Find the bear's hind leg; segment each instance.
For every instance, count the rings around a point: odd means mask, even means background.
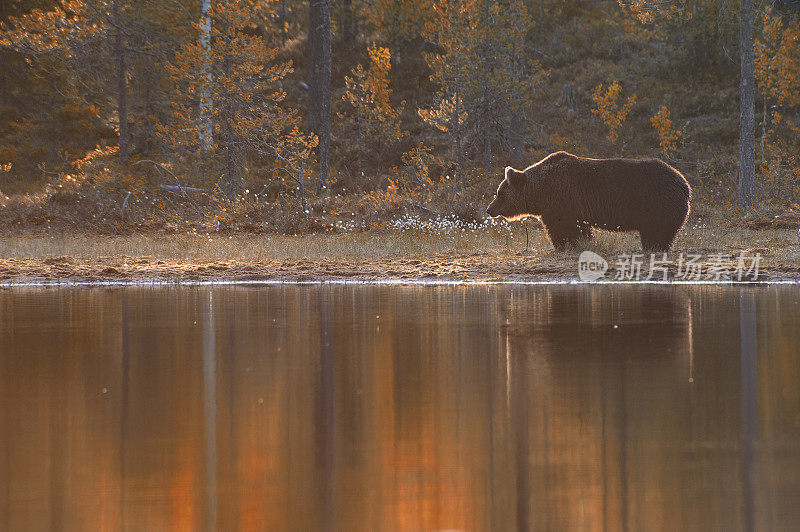
[[[639,231],[643,250],[650,251],[665,252],[669,250],[680,228],[676,229],[662,229],[657,231],[652,229]]]

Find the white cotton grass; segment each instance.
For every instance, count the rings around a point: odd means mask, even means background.
[[[382,229],[386,230],[407,231],[415,231],[430,234],[439,234],[444,235],[458,233],[502,229],[510,231],[513,225],[502,218],[487,218],[480,220],[466,221],[452,215],[447,216],[425,217],[414,214],[406,214],[383,223]],[[352,220],[340,220],[331,224],[330,229],[346,232],[364,231],[364,226],[360,221]]]

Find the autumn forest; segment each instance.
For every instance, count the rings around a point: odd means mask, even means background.
[[[590,157],[660,157],[682,171],[694,189],[692,219],[758,224],[800,224],[800,3],[788,0],[727,2],[723,0],[662,1],[512,0],[158,0],[4,0],[0,8],[0,216],[6,228],[58,228],[107,233],[155,229],[303,233],[349,228],[378,229],[403,216],[444,217],[470,224],[480,220],[506,165],[522,168],[559,149]]]

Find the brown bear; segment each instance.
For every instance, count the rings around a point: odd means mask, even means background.
[[[580,157],[560,151],[521,171],[508,167],[494,199],[487,209],[489,215],[512,219],[527,215],[539,215],[555,249],[561,249],[583,237],[591,237],[593,227],[613,231],[639,231],[644,250],[667,251],[688,217],[691,189],[683,175],[665,162],[657,159],[596,159]]]

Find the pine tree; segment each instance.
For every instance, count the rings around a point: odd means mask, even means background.
[[[342,99],[351,105],[353,113],[349,124],[354,131],[356,138],[357,172],[358,178],[363,177],[363,159],[369,150],[377,154],[376,159],[381,159],[383,149],[401,140],[404,134],[401,128],[400,117],[404,104],[394,107],[391,101],[392,90],[390,86],[391,52],[386,48],[372,44],[368,50],[370,62],[368,70],[360,64],[352,70],[350,76],[345,77],[346,90]],[[342,113],[339,118],[347,118]]]
[[[464,150],[471,145],[481,153],[481,166],[488,175],[491,171],[497,150],[509,150],[519,146],[526,110],[531,105],[537,83],[543,79],[545,73],[525,49],[525,36],[529,26],[524,21],[529,20],[525,5],[517,0],[443,0],[437,7],[438,19],[426,29],[426,35],[442,49],[443,53],[426,54],[426,60],[433,73],[431,78],[439,87],[433,108],[419,110],[419,114],[424,120],[438,129],[448,133],[454,148],[453,159],[461,173]]]
[[[13,28],[3,32],[3,45],[17,50],[43,66],[52,77],[67,82],[56,91],[60,96],[88,102],[97,107],[100,117],[117,122],[120,161],[124,162],[133,150],[148,151],[152,148],[154,120],[163,115],[164,104],[155,102],[167,100],[156,96],[165,74],[164,64],[176,42],[181,40],[191,14],[184,9],[164,0],[142,0],[135,2],[120,0],[69,0],[60,3],[47,11],[33,10],[13,20]],[[114,103],[113,109],[105,105],[109,97]]]
[[[739,158],[738,199],[740,205],[749,208],[753,202],[755,190],[755,122],[754,114],[755,102],[755,80],[753,26],[753,9],[752,0],[741,0],[740,13],[740,36],[739,40],[740,56],[740,83]]]
[[[65,0],[46,11],[35,9],[11,21],[11,28],[5,26],[0,45],[13,49],[46,65],[45,69],[53,76],[69,80],[73,85],[61,94],[74,93],[76,99],[81,99],[77,86],[85,93],[98,93],[109,88],[97,86],[98,80],[89,77],[91,72],[111,71],[114,81],[114,95],[118,125],[119,157],[123,163],[129,154],[129,141],[127,89],[128,77],[127,56],[132,48],[128,43],[126,31],[130,20],[127,14],[129,4],[121,0]],[[97,42],[108,53],[104,54],[97,53]]]
[[[319,141],[318,150],[319,168],[318,189],[322,190],[326,187],[329,177],[330,140],[331,130],[330,124],[331,82],[331,28],[330,0],[309,0],[308,55],[308,87],[308,122],[309,130],[318,136]]]
[[[180,153],[201,155],[207,141],[211,143],[209,173],[220,168],[222,175],[221,188],[228,198],[235,198],[242,191],[242,172],[250,159],[280,175],[288,174],[297,183],[305,211],[304,179],[316,139],[301,132],[299,111],[285,105],[285,93],[280,84],[293,70],[291,63],[276,61],[277,48],[272,47],[260,36],[243,31],[256,14],[243,0],[229,0],[211,5],[208,12],[211,22],[209,31],[213,46],[209,49],[200,41],[187,41],[167,66],[172,77],[177,98],[173,105],[173,122],[159,127],[160,134]],[[205,118],[211,122],[214,134],[207,138],[200,134]],[[213,106],[200,107],[199,102],[206,98],[214,102]]]

